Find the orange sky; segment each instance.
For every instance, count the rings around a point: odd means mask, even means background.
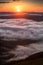
[[[43,5],[39,4],[29,3],[30,2],[26,3],[27,2],[23,3],[25,2],[11,2],[13,3],[1,4],[0,5],[0,12],[16,12],[17,7],[20,7],[21,11],[30,12],[43,12]]]

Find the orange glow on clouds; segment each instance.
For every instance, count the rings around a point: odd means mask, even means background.
[[[30,3],[18,2],[11,2],[13,3],[1,4],[0,5],[0,12],[43,12],[43,5]]]

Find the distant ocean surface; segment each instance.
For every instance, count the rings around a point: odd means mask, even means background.
[[[14,19],[1,19],[0,17],[0,40],[1,48],[0,46],[1,50],[0,48],[1,52],[0,57],[2,62],[4,62],[1,64],[7,63],[12,61],[16,61],[20,60],[25,59],[34,54],[39,52],[43,52],[43,21],[38,21],[30,19],[21,18],[19,19],[20,18]]]

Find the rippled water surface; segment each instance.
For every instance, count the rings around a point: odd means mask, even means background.
[[[0,39],[3,41],[0,41],[1,47],[1,52],[0,57],[3,63],[7,63],[13,61],[15,61],[27,58],[28,57],[33,54],[40,52],[43,52],[43,21],[38,22],[38,21],[31,20],[27,19],[0,19]]]

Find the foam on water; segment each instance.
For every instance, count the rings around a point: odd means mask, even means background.
[[[33,20],[28,20],[28,19],[4,19],[2,20],[0,19],[0,36],[4,36],[4,39],[7,39],[10,40],[11,39],[13,40],[13,39],[18,38],[18,37],[22,39],[24,38],[24,39],[40,39],[40,38],[43,38],[43,21],[40,21],[41,22],[33,21]],[[14,38],[12,39],[12,38]]]
[[[40,52],[43,52],[43,21],[38,22],[33,20],[23,19],[0,19],[0,37],[4,37],[1,39],[9,41],[10,40],[24,39],[37,40],[35,41],[40,40],[40,41],[35,43],[31,43],[27,45],[16,45],[16,47],[12,49],[8,49],[5,47],[3,48],[8,50],[7,53],[6,53],[3,55],[1,56],[6,57],[10,55],[13,55],[13,57],[6,60],[4,61],[8,62],[17,60],[24,59],[28,57],[33,54]],[[14,44],[15,44],[15,43],[14,42]]]

